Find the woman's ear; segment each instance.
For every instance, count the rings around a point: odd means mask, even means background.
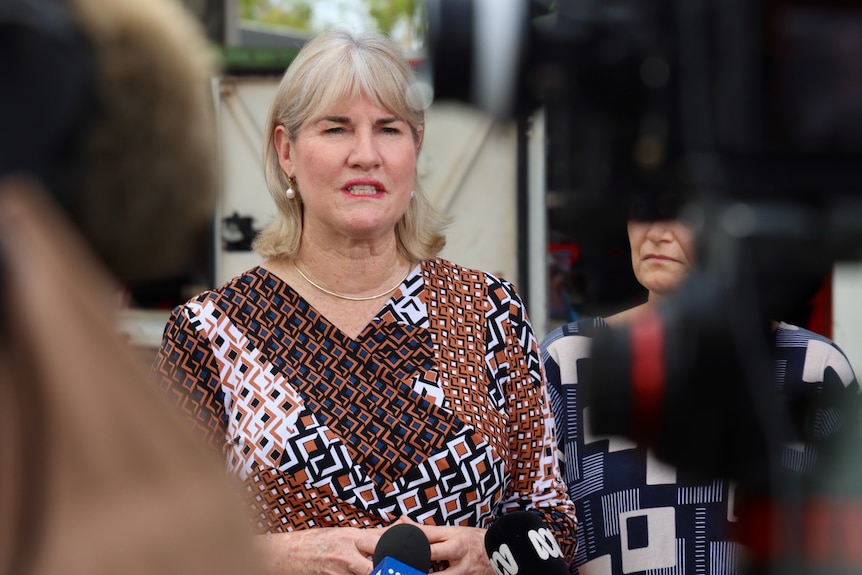
[[[424,133],[424,126],[419,126],[416,130],[415,147],[417,154],[421,147],[423,141]]]
[[[278,158],[279,163],[282,169],[288,176],[292,174],[293,164],[291,154],[291,142],[286,130],[281,124],[275,128],[273,135],[273,142]]]

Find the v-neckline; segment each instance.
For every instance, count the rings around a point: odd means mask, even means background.
[[[290,283],[274,271],[262,265],[257,266],[261,272],[278,280],[290,294],[306,306],[309,311],[322,320],[330,327],[337,332],[338,336],[345,341],[360,343],[367,338],[372,328],[379,327],[380,322],[384,320],[384,311],[395,298],[395,294],[400,294],[399,298],[404,296],[404,286],[421,271],[421,263],[416,263],[410,272],[393,292],[379,304],[376,310],[362,326],[355,336],[351,335],[342,327],[316,305],[306,297]]]

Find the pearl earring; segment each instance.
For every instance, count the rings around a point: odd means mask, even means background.
[[[288,187],[285,192],[286,197],[290,200],[294,198],[295,196],[295,192],[292,187]]]

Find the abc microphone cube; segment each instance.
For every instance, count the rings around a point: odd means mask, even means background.
[[[485,534],[485,547],[494,572],[498,575],[569,575],[569,570],[561,549],[552,532],[539,516],[529,511],[516,511],[500,517],[491,524]]]

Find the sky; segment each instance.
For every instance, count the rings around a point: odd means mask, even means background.
[[[356,30],[369,28],[367,10],[363,0],[314,0],[314,25],[323,28],[336,26]]]
[[[373,20],[369,16],[365,0],[315,0],[313,4],[314,13],[312,24],[318,30],[334,27],[341,27],[356,31],[368,29],[375,27]],[[405,26],[397,26],[392,32],[392,36],[395,41],[402,44],[409,43],[409,33]],[[417,40],[411,45],[406,47],[410,50],[418,50],[421,46],[421,40]],[[419,42],[418,46],[415,42]]]

